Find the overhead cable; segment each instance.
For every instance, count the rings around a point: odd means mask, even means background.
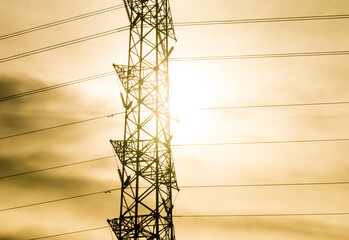
[[[10,61],[29,56],[48,51],[79,43],[90,40],[94,39],[113,34],[127,30],[128,30],[128,26],[124,26],[126,27],[122,27],[94,34],[79,38],[65,42],[60,43],[45,47],[26,52],[18,54],[3,58],[0,59],[0,63],[2,63]]]
[[[344,181],[340,182],[320,182],[298,183],[281,183],[259,184],[238,184],[216,185],[187,185],[179,186],[180,189],[185,189],[185,188],[189,189],[198,188],[196,189],[203,188],[231,188],[254,187],[276,187],[299,186],[304,186],[327,185],[344,185],[349,184],[349,182],[347,181]],[[91,196],[95,195],[111,193],[111,192],[120,190],[122,188],[114,188],[112,189],[111,189],[84,194],[63,198],[46,201],[29,204],[18,206],[8,208],[0,209],[0,212],[19,209],[24,208],[36,206],[45,204],[57,202],[74,199],[78,198]],[[143,188],[147,188],[145,187],[140,187]]]
[[[181,215],[175,215],[172,217],[177,218],[221,218],[242,217],[290,217],[311,216],[338,216],[349,215],[349,212],[324,212],[320,213],[289,213],[267,214],[213,214],[209,214]],[[86,232],[98,230],[103,229],[107,229],[111,227],[109,226],[104,226],[102,227],[92,228],[76,231],[69,232],[58,234],[46,236],[36,238],[32,238],[29,240],[36,240],[49,238],[73,234]]]
[[[49,127],[40,129],[32,130],[33,131],[24,132],[12,135],[4,136],[5,137],[0,137],[0,140],[8,139],[11,138],[25,135],[39,132],[43,131],[50,130],[58,128],[82,123],[86,122],[100,119],[105,118],[112,117],[118,115],[123,114],[123,112],[117,112],[119,113],[108,114],[110,115],[105,115],[97,117],[86,119],[68,123],[54,126]]]
[[[75,80],[62,83],[49,86],[32,90],[7,96],[3,97],[0,97],[0,102],[6,101],[18,98],[35,94],[60,88],[76,84],[89,81],[108,76],[115,75],[115,72],[113,71],[109,72],[107,72],[91,76]]]
[[[269,18],[271,17],[263,18],[259,18],[237,19],[219,20],[203,21],[199,21],[179,22],[173,24],[178,27],[191,26],[198,26],[221,25],[234,24],[257,23],[285,22],[299,21],[320,20],[345,19],[349,18],[349,14],[339,14],[337,15],[325,15],[303,16],[283,17],[279,17]],[[90,12],[72,17],[30,28],[0,36],[0,40],[1,40],[25,34],[44,29],[70,22],[94,16],[100,14],[105,13],[123,8],[123,4],[113,6],[106,8]]]
[[[285,140],[265,141],[256,141],[236,142],[224,142],[204,143],[184,143],[172,144],[171,146],[175,147],[194,146],[192,147],[199,146],[210,146],[231,145],[244,145],[265,144],[274,144],[295,143],[304,143],[325,142],[332,142],[349,141],[349,138],[329,138],[327,139],[313,139],[293,140]]]
[[[119,4],[119,5],[109,7],[94,11],[68,18],[60,20],[45,24],[37,26],[22,30],[7,34],[0,36],[0,40],[18,36],[36,31],[48,28],[59,25],[78,20],[104,13],[117,10],[123,8],[123,4]]]
[[[92,231],[100,230],[102,229],[106,229],[110,227],[111,226],[103,226],[105,227],[100,227],[92,228],[81,230],[70,232],[63,233],[52,235],[40,237],[28,239],[31,240],[35,240],[51,238],[56,237],[68,235],[74,234],[87,232]]]
[[[186,57],[170,58],[169,60],[174,62],[181,61],[206,61],[227,60],[242,59],[275,58],[279,58],[300,57],[323,56],[349,55],[349,51],[321,51],[317,52],[300,52],[280,53],[276,53],[254,54],[250,54],[234,55],[218,56],[214,56],[192,57]]]
[[[309,106],[332,105],[349,104],[349,102],[345,101],[339,102],[329,102],[309,103],[287,104],[282,104],[260,105],[242,106],[220,107],[198,108],[196,110],[225,110],[230,109],[247,108],[259,108],[280,107],[303,106]],[[6,136],[0,137],[0,140],[2,140],[30,134],[39,132],[58,128],[73,125],[96,120],[104,118],[112,117],[118,115],[123,114],[123,112],[120,112],[87,119],[72,122],[54,126],[29,131],[15,134]],[[257,142],[239,143],[212,143],[184,144],[188,146],[197,145],[220,145],[243,144],[248,144],[269,143],[273,143],[296,142],[302,142],[331,141],[347,141],[347,139],[327,139],[321,140],[298,140],[292,141],[294,140],[280,141]],[[182,144],[177,144],[178,146]]]
[[[330,105],[334,105],[349,104],[349,101],[338,101],[334,102],[322,102],[304,103],[300,103],[280,104],[275,104],[255,105],[246,105],[238,106],[214,107],[196,108],[199,110],[218,110],[235,109],[239,109],[258,108],[269,108],[288,107],[308,106],[313,106]]]
[[[174,217],[179,218],[213,218],[232,217],[278,217],[307,216],[322,216],[341,215],[349,215],[349,212],[323,212],[319,213],[285,213],[265,214],[209,214],[205,215],[205,214],[185,215],[174,215]]]
[[[105,156],[107,157],[103,157],[87,160],[83,161],[75,162],[68,164],[60,165],[52,167],[45,168],[28,171],[14,174],[2,176],[0,176],[0,180],[3,179],[19,176],[35,173],[51,170],[56,169],[72,166],[82,164],[94,162],[103,160],[115,157],[113,156]]]
[[[93,80],[109,76],[115,75],[115,71],[106,72],[86,77],[75,80],[65,82],[58,84],[52,85],[45,87],[32,90],[11,95],[3,97],[0,97],[0,102],[6,101],[22,97],[31,95],[64,87]],[[328,105],[348,104],[349,101],[335,101],[333,102],[324,102],[302,103],[279,104],[252,105],[238,106],[207,107],[196,109],[203,110],[219,110],[239,108],[257,108],[280,107],[303,106]]]
[[[209,60],[218,60],[237,59],[260,58],[264,58],[287,57],[297,57],[314,56],[337,55],[345,55],[349,54],[349,51],[329,51],[325,52],[301,52],[297,53],[265,54],[243,55],[220,56],[202,57],[191,57],[173,58],[169,60],[174,61],[188,61]],[[65,42],[60,43],[45,47],[30,51],[14,55],[0,59],[0,63],[2,63],[14,60],[25,57],[59,48],[86,41],[120,32],[124,31],[129,29],[129,26],[125,26],[119,28],[106,31],[95,34],[90,35],[76,39]]]
[[[103,190],[105,191],[100,191],[84,194],[77,195],[64,198],[62,198],[46,201],[35,203],[29,204],[13,207],[2,209],[0,209],[0,212],[12,210],[23,208],[36,206],[45,204],[57,202],[74,199],[84,197],[101,194],[103,193],[104,194],[110,193],[117,190],[120,190],[120,188],[112,188],[114,189]]]
[[[341,19],[345,19],[349,18],[349,14],[342,14],[340,15],[325,15],[303,16],[286,17],[264,18],[256,18],[238,19],[222,20],[202,21],[180,22],[174,23],[174,25],[178,27],[187,26],[191,26],[212,25],[235,24],[254,23],[261,23],[282,22],[301,21],[318,20],[322,20]]]

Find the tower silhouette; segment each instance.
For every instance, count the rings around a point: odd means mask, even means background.
[[[169,104],[169,85],[168,68],[169,58],[176,40],[170,8],[168,0],[123,0],[130,23],[128,65],[113,65],[124,89],[125,97],[121,95],[125,111],[124,140],[111,140],[112,145],[121,163],[121,169],[117,169],[121,180],[120,216],[107,221],[118,239],[175,239],[173,220],[173,203],[172,199],[173,191],[178,190],[171,149],[170,119]]]

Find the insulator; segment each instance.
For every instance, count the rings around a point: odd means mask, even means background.
[[[127,6],[126,0],[123,0],[125,7],[128,18],[131,23],[131,19],[128,7]]]
[[[134,20],[131,25],[134,27],[139,19],[141,14],[139,13],[137,13],[137,15],[135,19]]]
[[[171,47],[168,53],[168,57],[169,57],[174,49],[174,47]]]
[[[118,171],[118,174],[120,178],[120,181],[122,181],[122,177],[121,170],[120,169],[116,170]]]
[[[126,109],[129,109],[132,105],[133,102],[131,100],[130,102],[126,107]]]
[[[123,106],[126,108],[127,107],[125,101],[125,100],[122,93],[120,91],[120,94]]]
[[[127,187],[130,183],[130,176],[127,176],[127,177],[124,183],[124,187]]]
[[[168,140],[168,144],[170,144],[173,138],[173,134],[172,136],[171,134]]]

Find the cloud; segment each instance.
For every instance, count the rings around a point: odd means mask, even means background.
[[[281,238],[287,240],[297,239],[302,240],[315,240],[319,239],[323,240],[330,239],[338,239],[342,240],[347,239],[349,233],[345,233],[346,226],[339,227],[333,226],[325,221],[317,219],[304,219],[304,217],[232,217],[228,218],[175,218],[175,224],[177,227],[177,236],[180,238],[186,237],[189,239],[230,239],[234,238],[243,239],[254,239],[257,237],[262,240],[275,239],[279,239]]]

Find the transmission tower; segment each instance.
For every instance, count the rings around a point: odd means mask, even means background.
[[[170,133],[169,92],[168,63],[176,39],[168,0],[123,0],[130,23],[129,47],[128,56],[128,65],[113,65],[116,71],[126,94],[121,96],[125,111],[124,140],[110,140],[121,163],[121,167],[118,171],[121,181],[121,190],[120,213],[119,217],[107,221],[118,239],[158,239],[175,240],[172,211],[173,207],[172,195],[174,190],[179,190],[176,179],[170,144],[172,137]]]

